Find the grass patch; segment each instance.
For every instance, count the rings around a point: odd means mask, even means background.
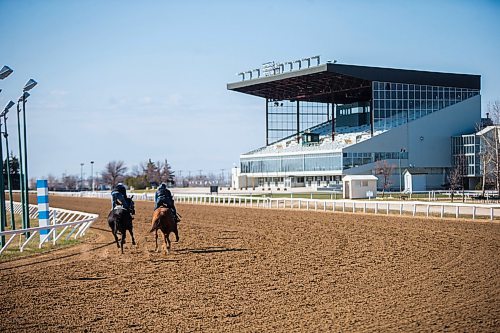
[[[18,229],[22,229],[22,216],[17,214],[14,214],[14,219],[16,231]],[[7,212],[6,217],[6,222],[5,231],[12,230],[11,225],[11,216],[10,212]],[[39,225],[39,220],[37,219],[30,218],[30,227],[38,227]]]
[[[23,243],[25,240],[24,236],[20,236],[18,235],[9,246],[0,256],[0,262],[2,262],[24,257],[36,254],[46,253],[54,250],[61,249],[76,245],[81,243],[88,236],[81,237],[77,239],[69,238],[71,239],[66,240],[62,238],[58,240],[56,245],[53,245],[51,241],[47,242],[43,244],[42,248],[39,248],[39,239],[36,235],[34,239],[33,238],[24,249],[22,253],[19,250],[19,245],[20,243],[19,238]]]

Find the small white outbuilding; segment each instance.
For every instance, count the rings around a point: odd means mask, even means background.
[[[403,172],[404,180],[404,191],[410,193],[417,191],[426,191],[426,187],[428,174],[423,168],[408,168]]]
[[[371,175],[348,175],[343,177],[343,198],[346,199],[371,198],[375,198],[377,194],[377,185],[378,177]]]

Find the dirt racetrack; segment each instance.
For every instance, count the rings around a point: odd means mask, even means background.
[[[137,248],[128,243],[124,255],[120,255],[104,220],[109,208],[109,200],[51,197],[51,206],[98,213],[101,219],[93,226],[91,235],[82,245],[0,264],[0,331],[95,332],[157,331],[170,332],[252,332],[427,331],[500,331],[500,223],[431,220],[368,215],[238,208],[194,205],[177,205],[184,218],[180,226],[180,243],[172,243],[172,253],[168,256],[153,252],[154,238],[148,233],[153,203],[137,202],[135,225]]]

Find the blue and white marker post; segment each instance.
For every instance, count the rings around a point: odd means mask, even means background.
[[[37,200],[38,204],[39,224],[40,227],[45,226],[50,226],[49,211],[48,184],[46,180],[37,180]],[[40,230],[40,245],[42,245],[45,241],[49,240],[49,229]]]

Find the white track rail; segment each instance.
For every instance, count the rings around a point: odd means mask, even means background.
[[[30,236],[22,242],[20,242],[18,248],[22,252],[28,243],[34,239],[34,236],[42,230],[49,230],[49,232],[39,244],[40,249],[45,242],[51,241],[55,245],[64,235],[66,240],[73,236],[75,239],[84,235],[94,221],[98,218],[98,214],[92,214],[83,212],[67,210],[58,208],[50,208],[49,215],[49,219],[52,225],[46,226],[12,230],[0,232],[0,236],[11,236],[0,250],[1,255],[13,241],[17,235],[24,235],[30,232]],[[38,217],[38,209],[37,205],[29,205],[29,217],[33,219]],[[22,208],[20,203],[14,201],[14,214],[21,214]],[[10,205],[7,203],[7,210],[10,211]]]
[[[425,217],[458,218],[476,220],[500,220],[500,205],[496,204],[445,203],[440,202],[412,201],[389,201],[367,200],[339,200],[292,198],[270,198],[244,195],[240,196],[197,194],[175,194],[176,202],[192,204],[233,206],[259,208],[315,210],[335,212],[368,213],[387,215],[407,215]],[[112,198],[109,192],[50,192],[51,195],[57,195],[79,197]],[[154,193],[131,193],[136,200],[154,201]]]
[[[176,201],[179,202],[193,204],[210,204],[258,208],[279,209],[294,209],[339,212],[362,213],[371,213],[389,215],[405,215],[446,218],[483,219],[488,219],[492,221],[500,218],[500,205],[480,204],[443,203],[431,202],[409,201],[387,201],[365,200],[332,200],[289,198],[276,198],[233,196],[189,195],[176,195]]]

